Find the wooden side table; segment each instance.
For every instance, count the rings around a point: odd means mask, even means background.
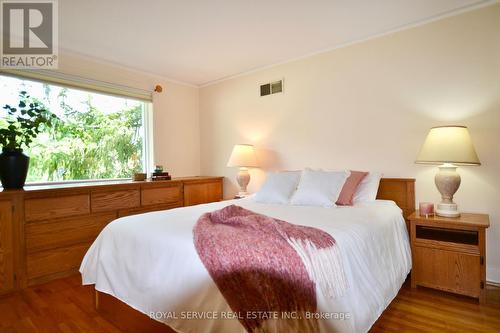
[[[485,229],[489,227],[489,216],[485,214],[462,213],[460,217],[452,218],[434,216],[430,217],[420,216],[418,210],[409,217],[411,232],[411,243],[413,267],[411,277],[412,288],[423,286],[478,298],[481,303],[485,301],[486,257],[486,246]]]

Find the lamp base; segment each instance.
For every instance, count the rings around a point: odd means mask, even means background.
[[[248,195],[247,188],[247,186],[250,181],[250,175],[247,168],[241,167],[238,173],[237,177],[237,181],[240,188],[238,195],[239,196],[243,197]]]
[[[457,205],[453,201],[453,197],[460,185],[461,181],[460,175],[456,171],[457,167],[451,164],[444,164],[439,167],[439,171],[435,177],[435,183],[438,189],[441,194],[442,201],[437,205],[436,214],[443,217],[456,217],[460,216]]]
[[[436,213],[438,216],[445,217],[459,217],[460,215],[457,204],[453,203],[439,203],[437,206]]]

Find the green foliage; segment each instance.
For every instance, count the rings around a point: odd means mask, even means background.
[[[96,108],[92,103],[92,97],[90,93],[83,109],[78,108],[74,101],[68,101],[66,94],[68,89],[61,89],[58,98],[59,104],[64,111],[59,120],[54,123],[28,152],[30,159],[30,167],[27,181],[38,181],[43,180],[53,181],[116,178],[123,178],[130,177],[136,170],[142,170],[143,145],[142,140],[142,125],[143,105],[139,104],[130,108],[111,113],[106,113]]]
[[[39,134],[43,130],[51,127],[57,118],[57,116],[46,109],[44,105],[36,99],[29,96],[26,91],[20,91],[19,96],[20,100],[17,108],[6,104],[3,109],[7,110],[7,116],[0,121],[0,145],[4,148],[11,150],[19,150],[25,147],[29,147],[33,141]]]

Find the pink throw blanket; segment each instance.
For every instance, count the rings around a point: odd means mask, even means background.
[[[310,332],[317,332],[317,325],[314,320],[304,318],[303,313],[316,312],[316,282],[327,297],[334,297],[342,295],[347,286],[337,246],[332,236],[320,230],[310,227],[295,225],[247,210],[238,206],[232,205],[201,216],[194,228],[194,243],[200,258],[233,311],[240,315],[239,320],[248,332],[267,331],[262,327],[267,318],[260,315],[248,315],[253,312],[270,312],[283,314],[298,313],[302,318],[278,320],[281,324],[273,323],[275,329],[279,326],[288,331],[306,330]]]

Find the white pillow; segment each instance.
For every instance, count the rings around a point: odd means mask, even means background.
[[[303,172],[297,189],[291,200],[291,205],[304,205],[330,207],[335,205],[344,184],[350,173],[349,171],[343,171],[339,172],[333,171],[328,171],[305,169]]]
[[[288,203],[290,198],[297,187],[301,176],[301,171],[285,171],[287,172],[268,173],[266,180],[264,184],[254,197],[254,201],[264,203],[271,203],[284,204]]]
[[[353,199],[353,203],[375,201],[377,194],[379,186],[380,180],[383,176],[382,173],[370,172],[362,181],[359,185],[354,195]]]

